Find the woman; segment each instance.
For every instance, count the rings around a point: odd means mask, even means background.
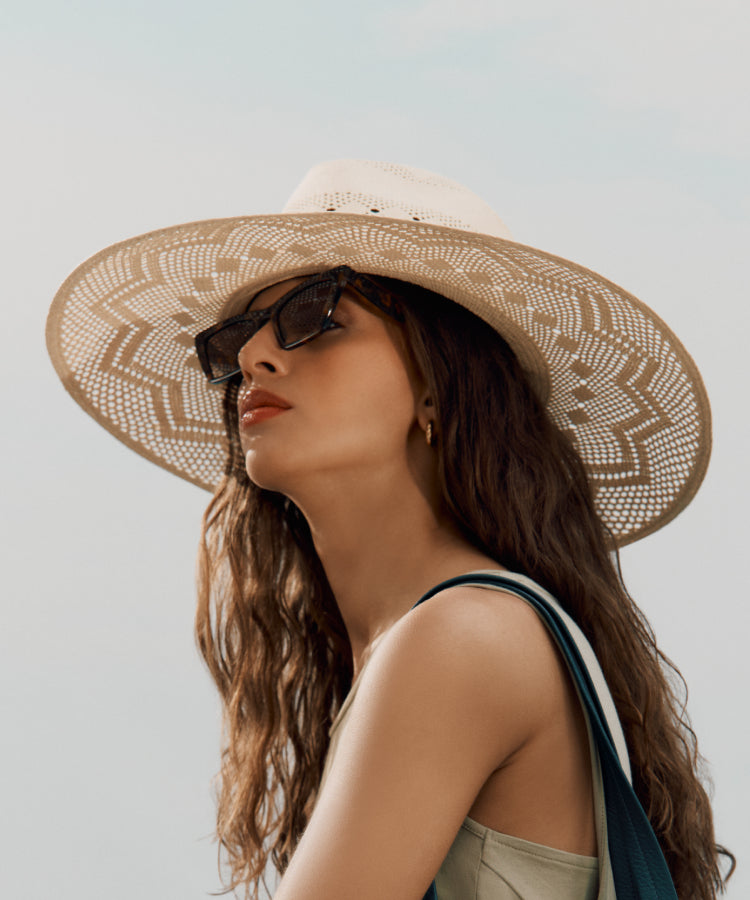
[[[282,875],[277,899],[421,898],[434,878],[439,899],[615,897],[600,747],[555,639],[515,586],[553,595],[586,636],[576,638],[590,668],[625,774],[629,768],[680,898],[713,898],[722,885],[708,799],[697,776],[696,744],[647,623],[621,584],[615,548],[662,526],[690,501],[705,472],[710,442],[708,405],[699,375],[683,347],[649,309],[598,275],[512,241],[496,214],[461,186],[419,169],[342,160],[313,168],[281,214],[182,225],[109,248],[74,272],[58,293],[48,323],[48,344],[59,373],[78,402],[122,440],[160,465],[215,492],[205,517],[199,571],[198,642],[224,701],[226,729],[217,831],[231,868],[231,885],[256,893],[269,858]],[[501,573],[495,582],[470,573]]]

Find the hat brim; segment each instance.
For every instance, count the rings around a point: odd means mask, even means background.
[[[240,285],[262,286],[344,264],[360,272],[391,277],[421,285],[459,303],[489,323],[509,342],[559,427],[571,435],[590,475],[600,515],[621,546],[658,529],[688,504],[704,476],[710,452],[710,411],[705,389],[693,360],[665,323],[643,303],[607,279],[572,262],[509,240],[426,223],[336,212],[251,216],[189,223],[145,234],[106,248],[78,267],[56,293],[47,321],[47,343],[52,361],[65,387],[86,412],[129,447],[164,468],[210,491],[224,473],[222,387],[208,384],[199,367],[193,343],[195,334],[232,312],[227,299]]]

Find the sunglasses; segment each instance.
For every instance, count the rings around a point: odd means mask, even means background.
[[[294,287],[268,308],[256,310],[249,309],[243,313],[218,323],[199,333],[195,339],[197,353],[202,369],[211,384],[222,383],[240,372],[238,355],[243,346],[268,322],[272,322],[276,339],[281,349],[292,350],[337,327],[333,316],[344,289],[348,287],[390,317],[403,322],[397,295],[363,275],[344,265],[313,276]]]

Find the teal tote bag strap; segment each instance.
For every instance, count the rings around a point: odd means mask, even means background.
[[[677,900],[676,892],[665,860],[655,834],[621,765],[596,689],[577,645],[559,612],[546,598],[529,586],[501,574],[481,572],[457,577],[443,582],[430,590],[416,603],[415,607],[442,590],[462,584],[480,585],[486,584],[501,588],[520,597],[534,607],[554,637],[577,687],[589,721],[601,764],[607,820],[608,846],[617,900]],[[423,900],[439,900],[434,881]]]

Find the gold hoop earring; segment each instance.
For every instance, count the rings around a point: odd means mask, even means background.
[[[429,446],[432,446],[433,440],[433,428],[432,421],[429,421],[426,428],[426,441]]]

